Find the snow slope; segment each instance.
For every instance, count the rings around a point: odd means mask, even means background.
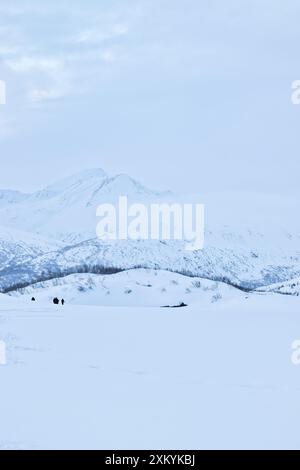
[[[7,206],[12,204],[16,204],[25,201],[28,197],[28,195],[20,192],[19,191],[9,190],[0,190],[0,209]]]
[[[268,286],[265,286],[255,290],[258,292],[278,293],[286,295],[292,295],[299,296],[300,294],[300,278],[296,278],[298,279],[293,279],[282,283],[272,284]]]
[[[8,269],[22,263],[25,263],[45,253],[53,252],[62,248],[62,244],[59,242],[54,240],[50,240],[40,236],[35,235],[31,233],[19,231],[5,227],[0,226],[0,271],[4,269]]]
[[[223,303],[217,302],[204,306],[200,303],[180,309],[107,307],[72,305],[59,306],[36,304],[19,304],[10,298],[3,302],[0,295],[0,338],[7,343],[7,365],[0,367],[1,398],[0,403],[0,449],[257,449],[299,449],[300,390],[300,369],[291,362],[292,342],[300,336],[299,298],[270,294],[239,298]]]
[[[191,252],[185,251],[183,242],[166,241],[125,241],[103,242],[96,239],[93,239],[67,246],[54,252],[43,254],[16,266],[0,271],[0,289],[3,291],[20,283],[24,284],[62,275],[79,272],[90,272],[103,273],[106,268],[114,268],[120,271],[140,267],[172,271],[215,280],[223,280],[249,289],[293,278],[300,274],[300,254],[288,250],[285,255],[280,255],[275,250],[271,253],[267,251],[248,249],[240,246],[224,248],[216,246],[207,246],[202,250]]]
[[[30,302],[33,295],[38,303],[50,304],[55,297],[62,298],[69,304],[80,305],[135,306],[174,306],[183,303],[190,305],[201,300],[202,305],[221,301],[225,302],[234,298],[245,297],[245,293],[229,285],[200,278],[192,278],[165,271],[138,269],[105,276],[93,274],[74,274],[61,278],[35,284],[11,293],[12,296],[23,297],[25,302]]]
[[[0,219],[3,225],[16,229],[29,231],[68,242],[82,240],[96,236],[96,209],[100,203],[114,202],[118,200],[119,195],[126,195],[141,199],[153,196],[156,197],[160,194],[149,190],[133,179],[126,175],[107,176],[102,169],[96,169],[85,171],[57,182],[40,191],[30,195],[26,200],[19,204],[9,205],[0,209]]]

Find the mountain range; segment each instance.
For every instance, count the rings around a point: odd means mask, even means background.
[[[169,191],[153,191],[127,175],[108,176],[101,168],[84,171],[50,185],[36,192],[27,194],[11,190],[0,190],[0,291],[6,292],[38,282],[77,273],[102,273],[117,272],[138,267],[166,270],[213,280],[223,281],[243,289],[261,289],[300,277],[300,228],[297,213],[299,205],[297,199],[270,195],[234,193],[224,194],[217,193],[184,195],[175,194]],[[205,204],[206,218],[205,242],[204,249],[192,252],[185,251],[185,241],[144,240],[100,241],[96,236],[96,207],[102,203],[116,203],[120,195],[127,195],[131,202],[142,202],[147,205],[153,202],[200,202]]]

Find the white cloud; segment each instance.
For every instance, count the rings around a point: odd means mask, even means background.
[[[10,117],[5,117],[0,115],[0,140],[3,140],[13,135],[14,133],[15,127],[16,127],[14,119],[13,119]]]
[[[6,61],[6,66],[13,72],[17,74],[22,74],[28,77],[29,81],[27,95],[30,102],[38,102],[62,98],[69,93],[70,89],[69,78],[69,73],[65,63],[63,60],[51,57],[33,57],[28,56]]]
[[[110,50],[107,50],[100,53],[100,58],[104,61],[109,63],[110,62],[114,62],[116,59],[116,57],[114,53]]]
[[[63,61],[56,59],[51,58],[27,57],[22,57],[14,60],[10,60],[6,61],[6,66],[14,72],[19,73],[26,73],[34,71],[39,71],[47,73],[52,73],[56,71],[61,70],[64,66]]]
[[[94,29],[90,29],[82,31],[75,37],[75,42],[80,43],[97,43],[113,39],[114,38],[128,34],[129,30],[128,26],[122,24],[118,24],[108,28],[101,28],[101,27]]]
[[[67,94],[66,90],[53,88],[51,89],[36,89],[30,90],[28,96],[31,102],[38,102],[48,100],[53,100],[61,98]]]
[[[136,0],[132,4],[113,2],[100,6],[97,1],[90,0],[84,9],[76,2],[54,0],[43,5],[39,2],[30,0],[14,0],[11,4],[0,4],[0,61],[13,88],[18,90],[15,95],[33,103],[59,99],[71,93],[77,95],[86,92],[90,93],[101,78],[102,74],[113,73],[117,64],[124,63],[125,54],[123,40],[129,33],[138,14],[136,6]],[[70,22],[65,22],[66,15],[70,16]],[[44,24],[42,28],[38,25]]]
[[[18,48],[14,46],[4,45],[6,44],[1,44],[0,47],[0,56],[5,57],[7,57],[12,56],[12,55],[17,53],[18,52]]]

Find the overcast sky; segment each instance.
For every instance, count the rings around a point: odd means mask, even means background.
[[[7,104],[0,107],[0,188],[37,189],[57,179],[86,168],[101,167],[111,174],[126,173],[153,188],[186,191],[221,191],[231,189],[272,192],[298,192],[300,174],[299,151],[300,106],[291,105],[291,82],[300,78],[300,2],[294,0],[156,0],[0,0],[0,78],[7,82]]]

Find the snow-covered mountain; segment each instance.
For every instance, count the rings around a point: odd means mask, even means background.
[[[0,216],[1,224],[19,230],[24,230],[64,241],[80,241],[96,236],[96,208],[101,203],[116,202],[120,195],[126,195],[142,201],[159,197],[162,193],[149,190],[133,179],[126,175],[107,176],[102,169],[85,171],[57,182],[20,200],[20,204],[10,204],[9,202],[0,209]]]
[[[5,207],[9,205],[19,203],[27,199],[29,195],[19,192],[20,191],[8,190],[0,190],[0,208]]]
[[[0,192],[4,195],[0,209],[0,290],[6,291],[16,287],[74,273],[97,273],[114,272],[141,267],[173,271],[214,280],[221,280],[246,289],[252,289],[300,277],[300,224],[298,219],[299,200],[269,195],[247,194],[176,195],[169,192],[152,191],[126,175],[109,176],[101,169],[85,171],[59,181],[37,192],[26,195],[9,191]],[[206,228],[204,249],[193,252],[185,251],[185,242],[171,241],[118,241],[104,242],[96,239],[96,208],[100,203],[117,202],[119,195],[127,195],[131,202],[142,202],[147,205],[153,202],[200,202],[206,205]]]
[[[251,289],[296,277],[300,272],[300,256],[288,254],[284,256],[266,254],[261,251],[253,252],[237,246],[235,250],[210,246],[195,252],[186,252],[183,243],[177,242],[153,241],[126,241],[102,242],[96,239],[91,239],[34,257],[26,262],[0,270],[0,288],[3,292],[13,286],[25,285],[42,280],[67,275],[71,273],[84,272],[98,273],[115,272],[142,267],[151,269],[168,270],[193,276],[222,281],[247,289]]]
[[[55,252],[63,247],[62,243],[54,240],[49,240],[40,236],[25,232],[19,231],[6,227],[0,226],[0,263],[1,269],[7,269],[9,270],[21,264],[27,265],[26,263],[46,253]]]

